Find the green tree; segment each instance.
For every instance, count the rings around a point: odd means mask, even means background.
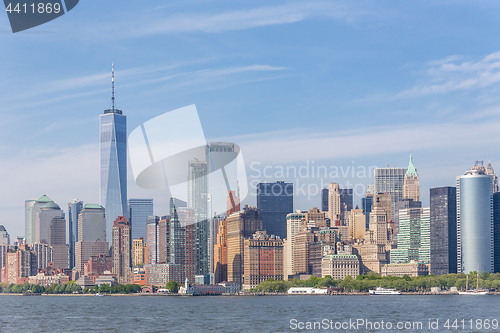
[[[165,289],[170,290],[171,293],[178,293],[178,291],[180,286],[181,285],[176,282],[171,280],[166,284]]]

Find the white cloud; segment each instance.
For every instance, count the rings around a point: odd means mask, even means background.
[[[455,55],[439,60],[430,62],[424,79],[412,88],[401,92],[397,97],[410,97],[435,94],[442,94],[462,90],[475,89],[488,87],[500,82],[500,52],[494,52],[477,61],[464,60],[464,57]]]

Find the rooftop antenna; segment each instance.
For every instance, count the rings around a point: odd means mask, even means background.
[[[112,110],[115,110],[115,105],[114,88],[114,64],[112,61]]]

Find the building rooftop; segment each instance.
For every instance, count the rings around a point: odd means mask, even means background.
[[[44,194],[43,196],[36,200],[36,202],[40,203],[44,203],[53,202],[53,200],[49,198],[49,197]]]
[[[412,161],[412,156],[410,153],[410,157],[409,164],[408,168],[406,172],[406,176],[409,177],[413,175],[414,176],[418,176],[415,168]]]
[[[57,204],[52,201],[47,203],[42,206],[42,209],[60,209],[60,208]]]
[[[84,205],[83,209],[103,209],[103,207],[98,204],[94,204],[91,203]]]

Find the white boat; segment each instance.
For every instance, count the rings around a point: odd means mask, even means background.
[[[106,294],[102,294],[98,292],[98,293],[95,294],[96,297],[104,297],[105,295]]]
[[[369,290],[369,294],[372,295],[401,295],[403,294],[399,291],[395,289],[388,289],[380,287],[377,287],[376,290]]]
[[[479,268],[478,266],[477,273],[477,285],[475,290],[468,290],[468,284],[469,286],[468,280],[468,276],[467,274],[466,281],[466,291],[461,291],[457,293],[460,295],[484,295],[488,294],[488,291],[486,290],[480,290],[479,287],[479,274],[478,270]]]

